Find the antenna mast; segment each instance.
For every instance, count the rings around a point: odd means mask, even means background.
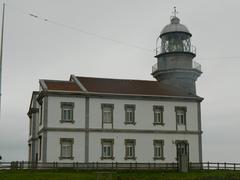
[[[2,19],[2,23],[1,36],[1,43],[0,58],[0,116],[1,114],[1,103],[2,87],[2,68],[3,52],[3,42],[4,36],[3,38],[4,34],[4,28],[5,12],[5,3],[3,3]]]

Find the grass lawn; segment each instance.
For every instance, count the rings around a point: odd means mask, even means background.
[[[179,179],[190,180],[190,179],[199,180],[240,180],[240,171],[208,171],[184,173],[155,171],[113,171],[113,180],[159,180],[163,179],[170,180],[175,180]],[[96,180],[99,171],[90,171],[58,170],[2,170],[0,173],[0,180]],[[98,175],[100,177],[98,180],[107,180],[107,175]],[[107,172],[106,170],[102,172]]]

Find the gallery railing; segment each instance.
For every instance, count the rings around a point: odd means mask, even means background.
[[[195,61],[193,61],[192,65],[192,69],[197,69],[195,70],[201,71],[201,64],[200,64]],[[158,70],[166,70],[160,67],[158,67],[158,63],[157,63],[153,65],[152,68],[152,73],[153,73]]]

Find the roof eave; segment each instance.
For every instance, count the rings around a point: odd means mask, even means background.
[[[106,97],[108,96],[131,97],[151,98],[158,98],[175,99],[183,99],[196,100],[201,102],[205,98],[203,98],[199,96],[183,96],[165,95],[155,95],[137,94],[129,94],[111,93],[93,92],[87,91],[89,92],[79,91],[71,91],[53,90],[49,90],[44,93],[49,94],[69,94],[82,95],[89,96],[93,95],[106,96]]]

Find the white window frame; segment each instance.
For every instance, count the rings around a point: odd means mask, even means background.
[[[136,124],[135,119],[135,115],[136,105],[132,104],[125,104],[124,109],[125,107],[125,122],[123,123],[128,124],[136,125],[134,124]]]
[[[176,124],[181,126],[185,126],[186,128],[186,122],[187,124],[186,120],[187,122],[186,118],[187,112],[186,114],[187,110],[187,107],[177,107],[179,106],[175,107],[176,117]]]
[[[74,141],[73,138],[60,138],[60,155],[59,159],[61,160],[62,159],[73,159],[73,145]]]
[[[163,106],[155,105],[153,106],[154,116],[154,120],[153,125],[162,125],[163,127],[164,123],[164,119],[163,116],[164,108]]]
[[[103,158],[111,158],[112,156],[112,144],[108,143],[104,144],[103,145]]]
[[[113,150],[114,146],[114,139],[101,139],[101,143],[102,147],[101,146],[102,152],[101,160],[108,159],[112,159],[113,161],[114,157],[113,156],[114,152],[114,148]]]
[[[135,152],[136,148],[135,150],[136,143],[136,140],[134,139],[125,139],[125,160],[136,160]]]
[[[102,128],[104,128],[104,124],[111,124],[113,129],[113,114],[114,104],[101,104],[102,112]]]
[[[126,123],[133,123],[134,121],[134,110],[131,108],[127,108],[126,113]]]
[[[177,121],[178,125],[185,125],[185,124],[184,120],[185,122],[184,118],[185,119],[184,115],[185,117],[184,113],[185,114],[183,110],[177,110],[176,114],[177,116]]]
[[[179,156],[182,155],[188,155],[189,157],[189,143],[185,140],[176,140],[175,145],[176,143],[176,154],[177,152],[176,157],[177,155],[176,159],[178,160]]]
[[[162,160],[166,159],[164,157],[164,140],[153,140],[154,152],[154,158],[152,159],[157,160]]]
[[[60,122],[63,123],[74,123],[74,103],[72,102],[61,102],[61,118]]]
[[[103,110],[103,123],[105,124],[106,123],[107,124],[112,123],[112,111],[111,107],[104,107]]]

